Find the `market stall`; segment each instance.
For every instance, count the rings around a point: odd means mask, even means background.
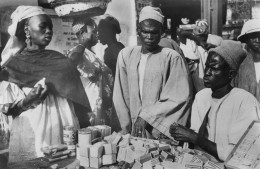
[[[78,130],[77,131],[72,128],[66,127],[64,129],[64,142],[65,144],[52,147],[46,147],[41,150],[44,152],[45,157],[43,157],[20,163],[10,164],[8,168],[17,169],[55,168],[74,169],[79,167],[83,168],[112,168],[155,169],[166,169],[174,168],[187,169],[196,168],[200,169],[207,168],[213,168],[220,169],[224,168],[223,163],[218,162],[214,157],[202,151],[189,149],[186,142],[183,146],[176,145],[176,141],[166,140],[168,139],[156,140],[133,137],[130,134],[124,135],[114,132],[111,135],[111,130],[110,126],[100,125],[98,126],[93,126]]]
[[[121,169],[119,168],[126,169],[130,168],[135,169],[220,169],[258,169],[260,165],[260,121],[253,121],[232,151],[224,163],[220,162],[215,158],[209,154],[200,150],[188,148],[188,144],[184,143],[182,146],[176,145],[176,141],[166,139],[158,140],[146,139],[137,137],[133,137],[129,134],[124,135],[114,132],[111,135],[111,128],[105,125],[93,126],[78,130],[77,131],[72,128],[64,127],[64,142],[65,144],[52,147],[47,147],[42,149],[46,157],[44,157],[13,164],[9,164],[8,169],[48,169],[52,168],[69,169]]]

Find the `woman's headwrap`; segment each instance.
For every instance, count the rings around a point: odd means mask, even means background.
[[[140,13],[139,19],[139,23],[147,19],[152,19],[157,21],[163,24],[164,20],[164,17],[160,8],[156,7],[146,6],[143,8],[142,9]]]
[[[42,14],[46,14],[43,9],[42,7],[36,6],[18,6],[11,16],[12,22],[8,29],[8,33],[10,34],[10,37],[1,55],[2,59],[1,66],[4,66],[7,61],[18,52],[25,47],[25,42],[20,41],[16,36],[15,34],[16,34],[18,23],[24,19],[32,17],[38,15]]]
[[[101,18],[99,25],[105,29],[108,27],[112,29],[116,34],[120,34],[121,32],[121,30],[119,22],[116,18],[108,14],[104,14]]]
[[[80,18],[82,17],[75,19],[72,24],[72,30],[74,34],[75,32],[75,34],[82,30],[83,32],[87,32],[87,26],[93,26],[95,30],[96,26],[96,24],[94,20],[92,20],[94,19],[90,17],[88,18]]]
[[[81,30],[85,25],[85,21],[84,23],[83,19],[79,19],[81,20],[75,20],[72,25],[72,30],[74,34],[75,32],[75,34]]]
[[[195,24],[196,25],[194,29],[193,28],[193,33],[196,35],[204,35],[209,33],[209,28],[207,20],[203,19],[200,19],[196,21]]]

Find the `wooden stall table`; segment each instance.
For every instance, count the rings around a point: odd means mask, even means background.
[[[58,169],[79,169],[76,167],[80,167],[80,163],[79,160],[76,159],[76,157],[71,157],[67,159],[62,160],[54,162],[47,162],[45,158],[41,157],[43,158],[39,158],[31,160],[15,163],[9,164],[7,168],[5,169],[51,169],[56,165]],[[109,167],[107,166],[103,166],[99,168],[102,169],[109,169]],[[95,169],[90,167],[88,168],[84,168],[87,169]]]
[[[48,162],[45,158],[41,157],[36,159],[25,161],[14,163],[10,163],[7,168],[8,169],[51,169],[53,165],[54,166],[57,165],[58,167],[56,168],[72,169],[76,169],[77,166],[81,166],[78,164],[80,164],[79,160],[78,160],[74,157],[69,158],[62,160],[54,162]]]

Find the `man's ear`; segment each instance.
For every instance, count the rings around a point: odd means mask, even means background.
[[[229,77],[231,80],[235,77],[236,73],[236,71],[234,70],[230,70],[229,73]]]
[[[141,34],[141,27],[140,23],[138,24],[137,25],[137,32],[140,37]]]
[[[160,32],[161,38],[163,36],[165,32],[163,28],[163,26],[160,30]]]

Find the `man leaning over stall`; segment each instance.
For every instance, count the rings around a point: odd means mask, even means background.
[[[229,40],[224,40],[219,47],[210,50],[206,63],[204,79],[204,84],[206,88],[197,93],[192,107],[191,120],[191,129],[190,129],[178,124],[173,124],[170,129],[170,133],[176,140],[181,141],[189,142],[209,153],[219,159],[223,161],[227,158],[229,154],[253,120],[259,120],[260,111],[260,107],[259,103],[253,95],[242,89],[232,87],[230,84],[246,54],[242,47],[241,43]]]

